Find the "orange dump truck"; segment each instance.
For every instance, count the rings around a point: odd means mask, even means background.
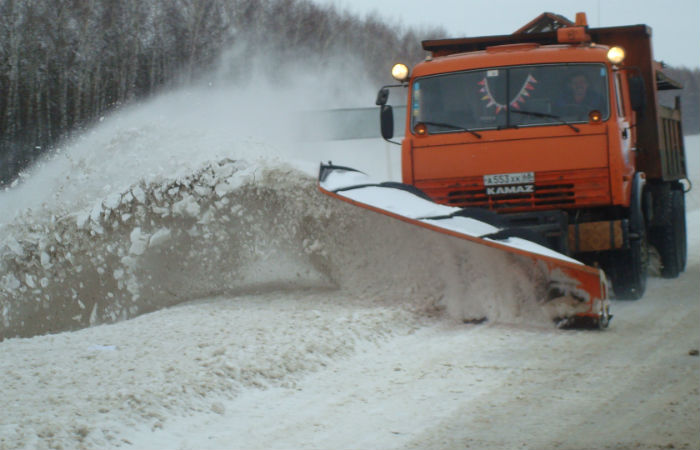
[[[406,131],[402,143],[402,181],[421,190],[435,202],[456,207],[478,207],[495,211],[513,228],[559,252],[604,270],[617,298],[639,299],[644,293],[651,245],[658,250],[664,277],[677,277],[686,265],[686,239],[684,194],[688,185],[678,98],[674,107],[660,106],[656,91],[682,87],[665,75],[660,64],[652,60],[651,29],[646,25],[588,28],[584,14],[578,13],[575,24],[558,15],[545,13],[511,35],[423,41],[423,48],[432,54],[410,71],[404,65],[395,65],[394,74],[407,94]],[[376,103],[381,106],[381,126],[384,139],[393,139],[393,111],[387,101],[389,85],[380,90]]]

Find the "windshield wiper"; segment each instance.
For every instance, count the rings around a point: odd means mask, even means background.
[[[424,121],[419,122],[426,125],[430,125],[448,128],[455,130],[468,132],[472,134],[481,140],[481,134],[462,126],[453,124],[438,122]]]
[[[534,117],[551,118],[557,120],[561,123],[568,126],[576,132],[580,132],[579,128],[576,127],[565,120],[559,116],[551,114],[531,111],[519,110],[511,109],[510,112],[520,114],[534,116]]]

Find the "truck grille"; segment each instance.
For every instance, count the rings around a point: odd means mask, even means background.
[[[607,204],[611,202],[608,172],[605,168],[573,171],[540,172],[535,174],[534,192],[487,195],[482,176],[453,180],[427,181],[416,183],[416,186],[422,190],[433,199],[440,203],[462,207],[482,207],[492,209],[524,210],[566,208]]]

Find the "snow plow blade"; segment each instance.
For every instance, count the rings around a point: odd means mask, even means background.
[[[552,318],[559,328],[606,328],[610,322],[608,285],[604,272],[597,268],[591,267],[523,237],[517,230],[499,227],[496,213],[482,209],[453,207],[435,203],[425,194],[413,186],[395,182],[376,182],[365,174],[352,168],[329,164],[321,164],[319,175],[319,190],[324,194],[362,208],[394,218],[423,228],[522,257],[528,260],[542,272],[547,281],[546,294],[540,301],[544,304],[558,300],[572,306],[564,314]]]

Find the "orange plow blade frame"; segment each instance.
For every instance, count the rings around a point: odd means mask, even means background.
[[[347,167],[322,164],[319,174],[319,191],[333,198],[413,225],[527,258],[544,271],[548,278],[547,300],[566,296],[579,304],[574,315],[557,319],[557,325],[564,328],[576,327],[597,328],[606,328],[611,320],[608,283],[605,274],[601,269],[589,266],[538,244],[519,238],[496,239],[486,235],[476,234],[456,223],[461,219],[471,220],[471,224],[478,222],[460,215],[461,209],[434,203],[415,187],[394,182],[378,183],[372,180],[363,173]],[[407,211],[396,205],[407,199],[412,202],[423,202],[418,209]],[[424,215],[425,208],[438,214]],[[445,219],[454,219],[447,224],[440,223]]]

